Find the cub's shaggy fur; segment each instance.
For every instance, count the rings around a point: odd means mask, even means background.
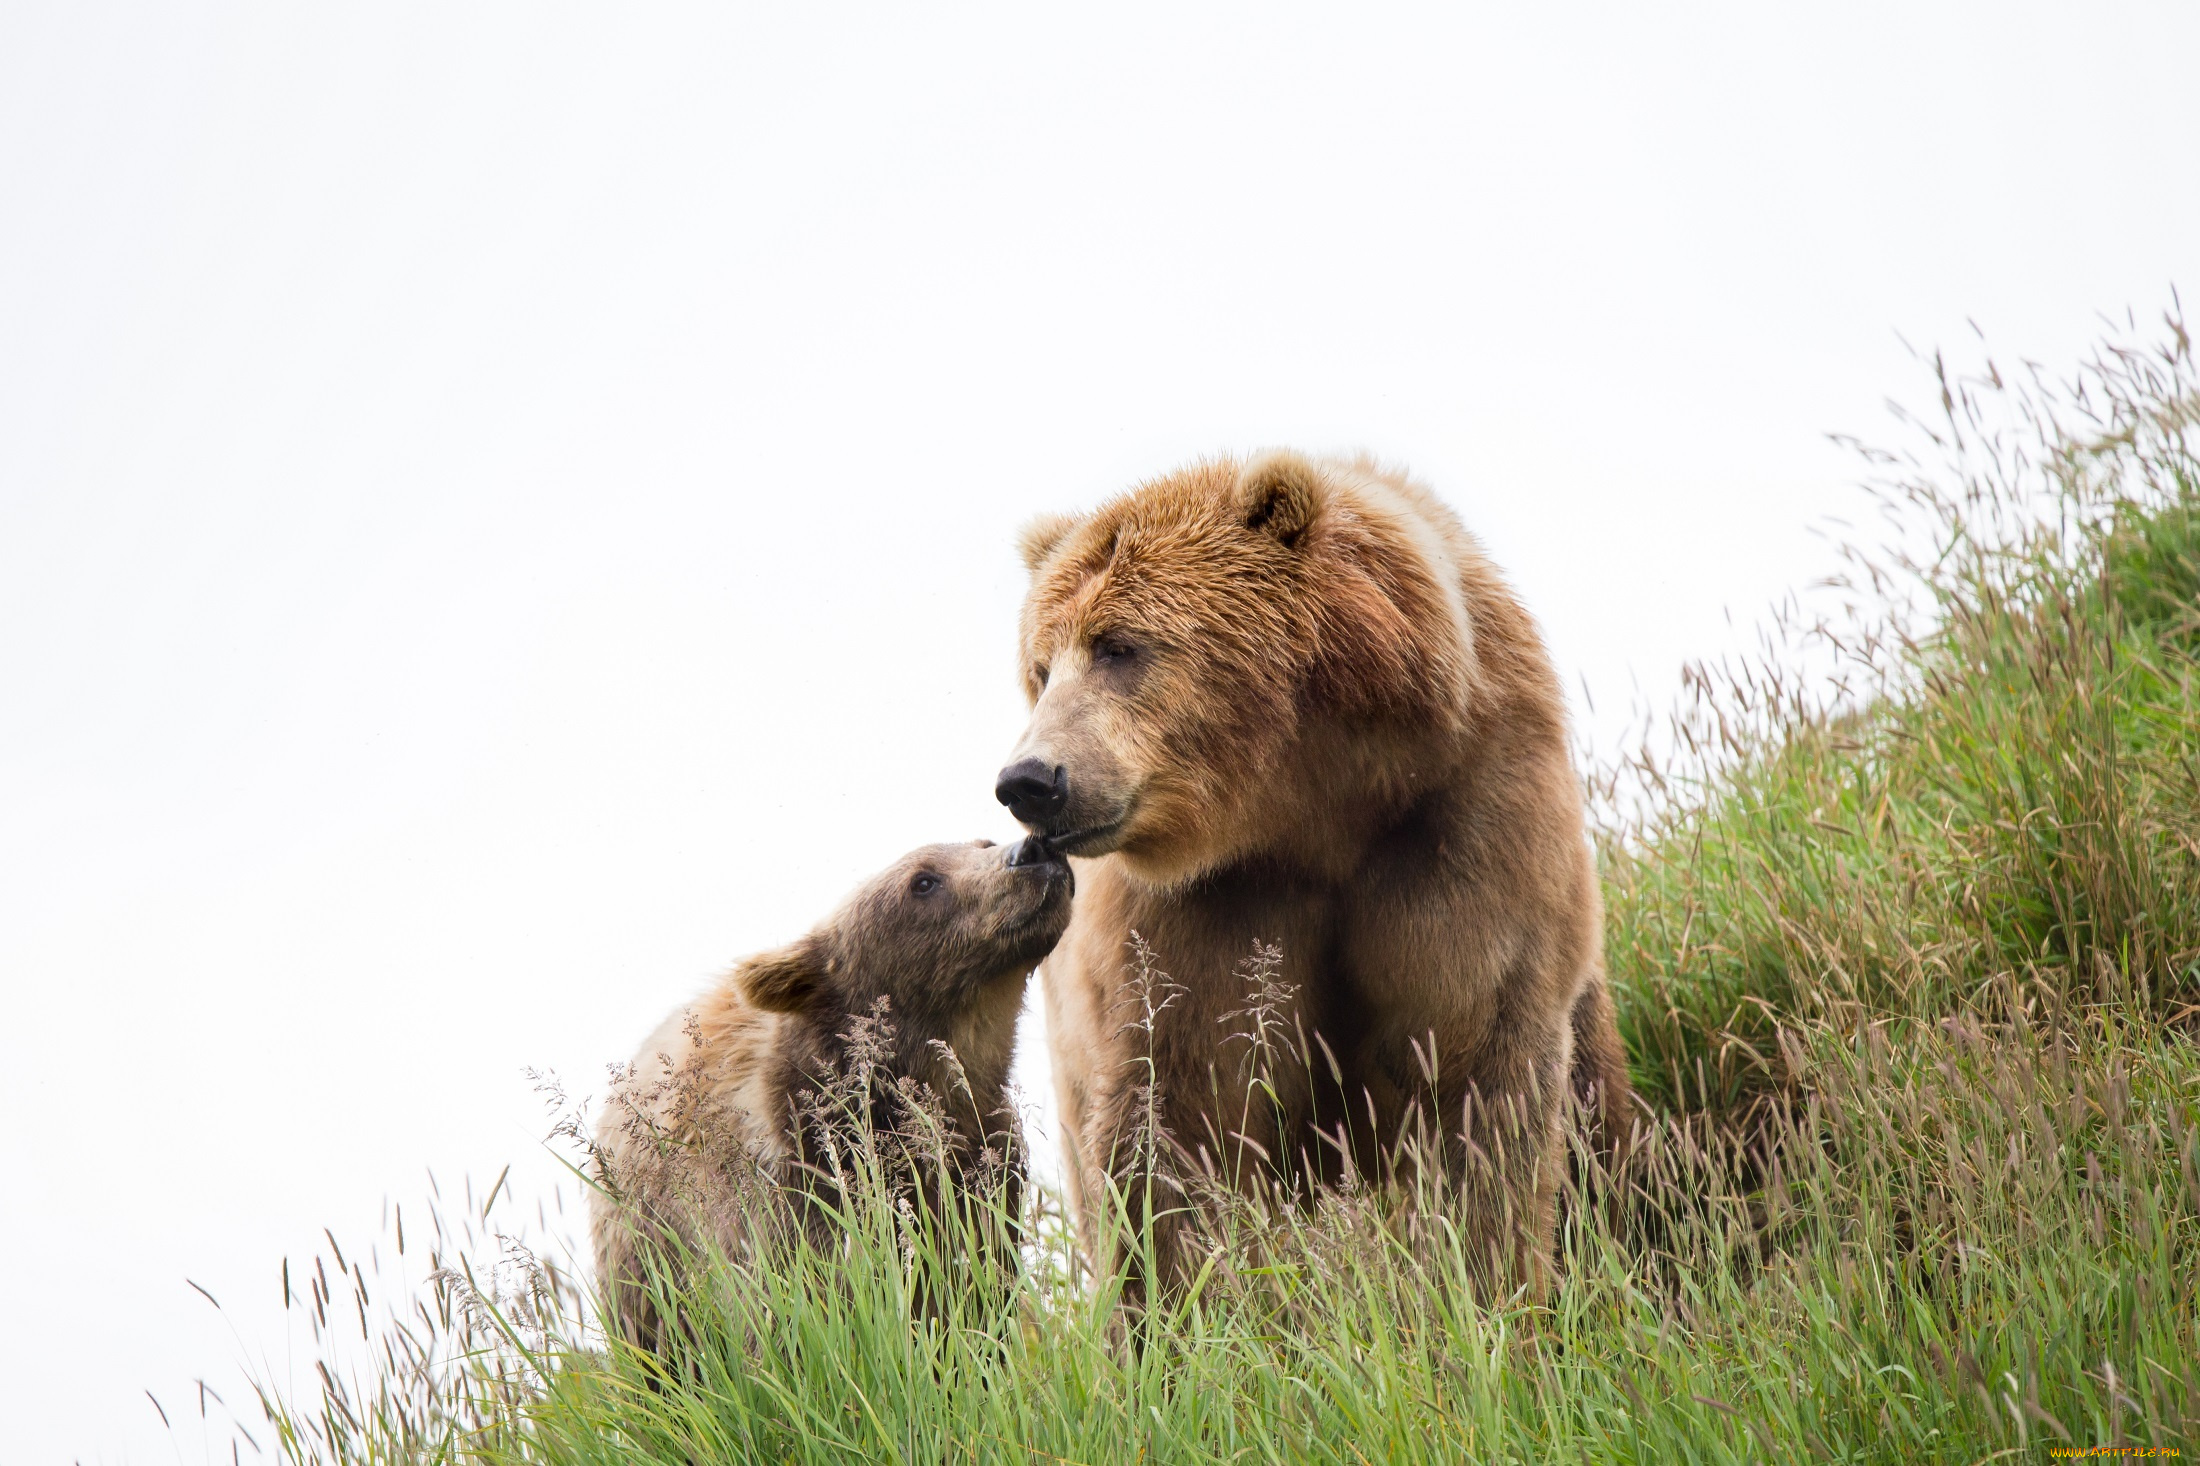
[[[1600,902],[1559,686],[1533,622],[1453,514],[1421,485],[1365,460],[1321,462],[1284,452],[1249,463],[1210,461],[1143,485],[1084,517],[1047,517],[1026,528],[1021,548],[1033,578],[1021,619],[1022,678],[1034,712],[997,791],[1028,828],[1074,858],[1081,889],[1068,935],[1042,968],[1062,1118],[1083,1230],[1105,1266],[1112,1243],[1094,1220],[1104,1180],[1126,1187],[1149,1098],[1179,1148],[1228,1178],[1264,1174],[1293,1188],[1395,1165],[1400,1135],[1425,1124],[1439,1142],[1449,1203],[1502,1288],[1541,1288],[1551,1260],[1564,1105],[1570,1088],[1615,1146],[1627,1124],[1628,1074],[1603,971]],[[1259,941],[1281,946],[1281,983],[1294,989],[1280,1031],[1304,1033],[1309,1061],[1271,1073],[1274,1092],[1251,1106],[1229,1040],[1249,1023],[1242,964]],[[1125,964],[1133,932],[1182,990],[1146,1025]],[[1155,1225],[1164,1272],[1183,1265],[1188,1220],[1180,1211]]]
[[[1021,1137],[1006,1094],[1015,1026],[1029,972],[1061,936],[1070,915],[1071,876],[1065,863],[1028,842],[1009,850],[982,842],[919,848],[857,890],[837,912],[799,941],[744,961],[713,989],[660,1024],[613,1087],[595,1136],[598,1189],[591,1196],[591,1236],[613,1328],[647,1349],[664,1339],[648,1288],[651,1253],[661,1269],[717,1251],[739,1256],[831,1184],[816,1167],[822,1127],[847,1119],[817,1097],[856,1098],[877,1134],[895,1133],[926,1093],[946,1127],[955,1175],[996,1177],[1006,1215],[1017,1216],[1022,1178]]]

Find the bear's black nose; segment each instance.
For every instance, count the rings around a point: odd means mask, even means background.
[[[1041,824],[1060,812],[1067,800],[1066,772],[1059,766],[1050,767],[1035,758],[1026,757],[1011,764],[1000,772],[996,785],[996,797],[1019,821],[1028,825]]]
[[[1008,868],[1014,869],[1043,864],[1063,865],[1063,858],[1049,847],[1040,836],[1027,836],[1009,849],[1005,862]]]

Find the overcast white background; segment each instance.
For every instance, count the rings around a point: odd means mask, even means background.
[[[2190,5],[1089,8],[120,5],[13,1],[0,12],[0,1088],[11,1127],[0,1200],[0,1461],[201,1460],[193,1377],[236,1399],[239,1357],[284,1358],[276,1268],[333,1230],[363,1241],[389,1198],[510,1163],[523,1200],[556,1179],[523,1065],[555,1066],[583,1088],[733,956],[794,936],[859,878],[915,842],[1012,833],[989,789],[1023,716],[1011,675],[1016,525],[1216,449],[1369,447],[1427,476],[1508,567],[1608,739],[1632,704],[1664,700],[1684,659],[1734,647],[1768,604],[1830,567],[1812,525],[1857,506],[1829,429],[1886,436],[1883,397],[1927,395],[1900,339],[1965,348],[1972,316],[2007,350],[2067,364],[2110,312],[2155,313],[2200,264],[2200,10]],[[187,1425],[170,1445],[144,1390]]]

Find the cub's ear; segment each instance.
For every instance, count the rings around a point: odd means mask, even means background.
[[[746,959],[733,974],[742,993],[754,1006],[770,1011],[794,1013],[808,1008],[823,995],[826,965],[814,942],[807,937],[791,945]]]
[[[1034,574],[1067,536],[1080,522],[1079,516],[1068,514],[1043,514],[1030,521],[1019,531],[1017,543],[1020,554],[1028,571]]]
[[[1324,493],[1322,477],[1313,464],[1296,452],[1280,451],[1265,456],[1248,465],[1240,476],[1235,492],[1235,506],[1242,523],[1251,531],[1270,535],[1292,548],[1320,514]]]

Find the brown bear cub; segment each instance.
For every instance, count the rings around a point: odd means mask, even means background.
[[[1030,831],[1074,858],[1080,888],[1073,924],[1042,970],[1065,1144],[1081,1228],[1102,1267],[1114,1262],[1107,1196],[1124,1194],[1156,1113],[1181,1156],[1230,1182],[1264,1176],[1303,1198],[1314,1184],[1393,1172],[1405,1136],[1424,1136],[1414,1174],[1439,1162],[1446,1205],[1499,1292],[1540,1289],[1551,1269],[1565,1108],[1574,1095],[1610,1153],[1629,1127],[1627,1067],[1604,974],[1599,893],[1559,683],[1533,621],[1453,513],[1422,485],[1370,461],[1275,454],[1249,462],[1212,460],[1144,484],[1086,515],[1038,520],[1021,543],[1032,578],[1021,621],[1021,673],[1033,716],[995,791]],[[1255,1008],[1306,1045],[1300,1062],[1251,1107],[1231,1058]],[[1155,1221],[1155,1249],[1165,1277],[1186,1265],[1192,1218],[1179,1208]],[[1127,959],[1135,935],[1175,984],[1165,1004],[1140,990]]]
[[[595,1133],[591,1231],[609,1327],[645,1349],[668,1343],[650,1284],[711,1253],[740,1257],[793,1225],[821,1229],[838,1194],[831,1148],[860,1127],[890,1139],[925,1130],[942,1138],[928,1161],[917,1151],[900,1154],[902,1174],[880,1178],[938,1205],[942,1170],[953,1187],[992,1184],[1003,1215],[1019,1216],[1022,1180],[1021,1134],[1007,1094],[1014,1033],[1029,973],[1055,944],[1069,921],[1073,878],[1062,859],[1029,840],[1003,849],[987,841],[920,847],[857,889],[834,914],[794,944],[744,960],[702,998],[667,1017],[616,1080]]]

